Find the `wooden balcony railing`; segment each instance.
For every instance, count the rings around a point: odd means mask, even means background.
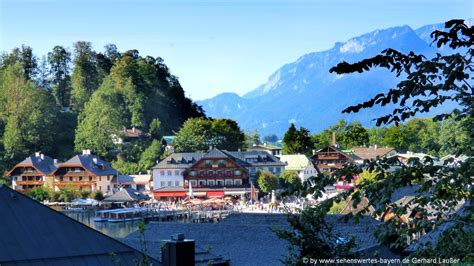
[[[23,181],[16,181],[16,184],[19,185],[43,185],[44,183],[44,181],[30,180],[27,180]]]
[[[94,181],[56,181],[55,180],[54,185],[59,186],[69,186],[67,185],[76,186],[91,186],[96,185],[96,182]]]

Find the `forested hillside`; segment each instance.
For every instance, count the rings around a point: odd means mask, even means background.
[[[161,57],[141,56],[137,50],[119,52],[116,46],[112,44],[104,46],[104,51],[98,52],[93,50],[91,43],[81,41],[73,44],[72,48],[56,46],[46,55],[40,58],[34,54],[32,48],[24,45],[9,52],[4,52],[0,58],[0,156],[2,171],[36,151],[40,151],[54,158],[64,160],[83,149],[90,149],[95,153],[109,160],[120,158],[135,165],[133,170],[141,170],[149,166],[162,151],[157,141],[164,134],[171,134],[179,129],[188,118],[205,116],[203,110],[187,97],[176,76],[172,75]],[[123,128],[138,127],[145,135],[141,140],[129,146],[116,146],[111,136],[120,134]],[[115,165],[122,163],[116,160]]]

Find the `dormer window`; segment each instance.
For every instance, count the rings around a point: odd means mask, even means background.
[[[212,160],[205,160],[205,164],[208,165],[212,165]]]

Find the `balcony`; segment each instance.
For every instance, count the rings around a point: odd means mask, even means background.
[[[27,180],[23,181],[16,181],[16,184],[19,185],[43,185],[44,183],[44,181],[30,180]]]
[[[96,185],[96,182],[94,181],[56,181],[55,180],[54,185],[59,186],[94,186]]]

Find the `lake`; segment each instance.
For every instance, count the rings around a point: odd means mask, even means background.
[[[122,238],[127,236],[134,231],[138,230],[138,226],[140,221],[124,222],[115,223],[101,222],[93,222],[94,215],[94,211],[63,211],[61,212],[72,218],[88,226],[109,236],[115,238]]]

